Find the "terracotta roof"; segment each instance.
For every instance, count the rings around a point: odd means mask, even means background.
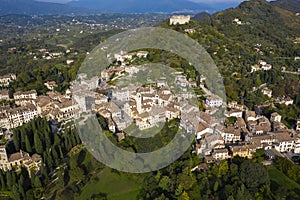
[[[8,162],[12,162],[22,159],[27,159],[31,157],[28,155],[28,153],[21,151],[22,152],[18,152],[10,155],[8,159],[10,161]]]

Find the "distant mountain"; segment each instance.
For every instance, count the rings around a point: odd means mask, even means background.
[[[293,12],[300,12],[300,0],[278,0],[273,2],[271,2],[275,5],[282,8],[289,10]]]
[[[98,0],[75,0],[77,1],[72,1],[67,4],[76,7],[82,7],[96,9],[105,12],[133,13],[157,12],[164,12],[168,13],[177,12],[194,13],[202,11],[214,12],[230,7],[238,5],[235,3],[210,4],[202,3],[198,3],[192,2],[188,0],[109,0],[102,1]]]
[[[200,22],[201,21],[204,19],[210,19],[211,17],[212,16],[208,13],[206,12],[202,12],[200,13],[199,13],[193,16],[192,19],[193,20]]]
[[[43,2],[39,2],[32,0],[0,0],[0,15],[14,14],[18,14],[39,15],[50,15],[65,14],[69,15],[70,14],[84,14],[91,13],[91,11],[85,8],[86,9],[79,8],[75,8],[64,4],[54,3]]]

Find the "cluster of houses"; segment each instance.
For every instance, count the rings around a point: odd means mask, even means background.
[[[60,122],[72,119],[75,113],[78,109],[78,105],[72,102],[72,92],[68,89],[64,95],[57,92],[50,91],[45,95],[38,96],[36,90],[31,90],[29,91],[18,91],[13,94],[13,99],[9,99],[8,94],[4,96],[6,100],[13,100],[17,106],[13,107],[9,106],[4,106],[0,107],[0,126],[2,130],[10,130],[26,123],[38,116],[45,117],[49,120],[54,119]],[[6,94],[7,90],[1,91]]]
[[[162,77],[155,82],[146,85],[136,84],[130,84],[125,87],[112,86],[108,84],[101,89],[112,89],[111,97],[100,97],[105,101],[99,101],[100,105],[95,102],[94,110],[104,116],[108,121],[109,129],[114,133],[122,131],[131,124],[133,123],[141,130],[148,129],[166,121],[176,118],[186,119],[182,120],[181,127],[194,133],[196,128],[186,124],[194,120],[192,113],[197,111],[199,107],[190,105],[187,100],[191,98],[192,93],[188,91],[189,83],[182,74],[179,73],[175,75],[174,83],[182,90],[176,95],[174,95],[165,77]],[[116,68],[106,69],[101,75],[101,79],[107,81],[111,77],[111,73],[115,73],[117,77],[122,75],[124,71],[128,73],[126,77],[134,77],[139,71],[144,69],[143,67],[125,66],[122,65]]]
[[[112,85],[108,82],[121,76],[133,79],[144,67],[128,65],[133,58],[146,58],[148,54],[145,50],[133,53],[121,52],[112,56],[119,64],[103,70],[100,77],[94,77],[88,80],[85,74],[79,74],[79,82],[75,81],[72,87],[63,94],[53,91],[57,85],[54,81],[46,82],[45,86],[50,90],[47,94],[38,96],[36,90],[24,91],[18,91],[10,96],[8,90],[2,89],[0,93],[0,100],[14,101],[16,106],[0,106],[0,124],[1,130],[10,130],[26,123],[38,116],[45,117],[49,120],[55,120],[59,122],[64,122],[72,119],[79,114],[90,110],[98,113],[106,119],[109,130],[117,135],[119,140],[125,137],[124,130],[133,124],[141,130],[152,128],[169,119],[180,118],[180,128],[185,130],[189,133],[195,134],[195,152],[205,158],[206,162],[213,162],[238,155],[242,157],[251,158],[257,149],[275,150],[279,152],[289,152],[300,153],[300,139],[297,134],[300,129],[300,120],[298,120],[295,129],[288,129],[281,121],[281,117],[278,113],[274,113],[268,118],[244,107],[236,102],[229,102],[224,117],[234,119],[234,123],[226,124],[214,117],[213,113],[220,107],[224,107],[224,100],[207,90],[206,91],[204,104],[206,112],[199,112],[198,105],[192,105],[189,100],[194,96],[188,89],[195,85],[180,73],[172,74],[175,78],[174,84],[182,89],[176,96],[173,91],[174,87],[168,84],[166,77],[162,77],[154,82],[147,84],[129,84],[125,87]],[[8,156],[4,147],[0,147],[0,169],[9,170],[22,165],[29,169],[40,167],[40,158],[37,154],[30,157],[28,153],[21,151]],[[0,84],[7,87],[11,81],[16,79],[15,75],[11,74],[0,77]],[[270,70],[272,66],[261,60],[254,70]],[[185,23],[189,18],[174,17],[172,24]],[[273,92],[266,88],[261,89],[265,95],[271,96]],[[290,100],[286,98],[276,100],[289,106]],[[102,87],[99,86],[99,79],[101,79]]]
[[[196,139],[197,139],[195,150],[197,154],[205,157],[206,162],[214,162],[219,160],[226,159],[236,156],[251,158],[257,149],[271,150],[283,153],[284,152],[289,152],[300,153],[300,138],[297,133],[300,129],[300,120],[297,121],[297,125],[295,129],[290,129],[281,122],[281,116],[276,112],[271,114],[270,119],[262,115],[257,115],[255,111],[248,110],[241,105],[239,105],[235,102],[229,102],[225,114],[227,118],[232,117],[236,118],[234,124],[224,126],[213,122],[213,117],[203,113],[202,116],[207,116],[202,119],[210,119],[203,121],[202,129],[198,130]],[[199,133],[202,136],[198,136]]]
[[[226,110],[224,114],[227,118],[235,118],[235,124],[225,125],[213,117],[212,113],[215,109],[224,105],[221,98],[213,94],[206,95],[204,103],[206,111],[197,116],[192,114],[195,109],[193,106],[178,102],[172,93],[169,86],[162,80],[157,80],[156,85],[140,86],[132,85],[125,88],[114,88],[111,97],[112,101],[99,104],[95,107],[97,112],[108,119],[111,132],[116,132],[124,130],[133,120],[140,130],[150,128],[167,119],[177,118],[181,119],[180,127],[190,132],[195,134],[196,138],[195,152],[199,155],[203,156],[209,162],[225,159],[236,155],[251,158],[258,148],[271,149],[280,152],[300,152],[300,141],[296,133],[300,128],[300,122],[297,124],[296,131],[288,128],[281,122],[281,116],[277,113],[273,113],[270,118],[256,114],[259,112],[251,111],[236,102],[229,102]],[[109,81],[112,74],[116,74],[114,78],[122,75],[124,71],[131,77],[139,71],[139,67],[133,66],[122,65],[104,70],[100,77],[104,80]],[[176,78],[176,83],[182,87],[186,87],[188,81],[179,74]],[[261,70],[270,70],[272,66],[263,61],[259,62]],[[124,56],[114,57],[124,63],[127,59],[131,59],[132,55],[121,54]],[[264,94],[271,96],[273,92],[266,87],[262,89]]]

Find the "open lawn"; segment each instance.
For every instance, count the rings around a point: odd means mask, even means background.
[[[300,190],[300,185],[289,178],[284,174],[274,167],[272,166],[270,167],[269,167],[268,171],[271,182],[274,182],[281,186],[283,186],[288,190],[296,190],[294,189]]]
[[[110,168],[105,168],[99,173],[94,175],[94,176],[89,183],[88,183],[82,188],[82,192],[79,196],[78,200],[82,200],[91,199],[92,194],[106,193],[109,200],[134,200],[139,192],[140,188],[139,184],[133,180],[131,180],[127,177],[121,174],[115,173],[112,172]]]

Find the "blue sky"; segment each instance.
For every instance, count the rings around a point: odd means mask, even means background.
[[[210,4],[217,3],[228,3],[237,2],[241,2],[244,0],[190,0],[188,1],[197,2],[201,2],[209,4],[212,3]],[[37,0],[39,1],[50,2],[61,3],[65,3],[70,1],[72,0]]]

